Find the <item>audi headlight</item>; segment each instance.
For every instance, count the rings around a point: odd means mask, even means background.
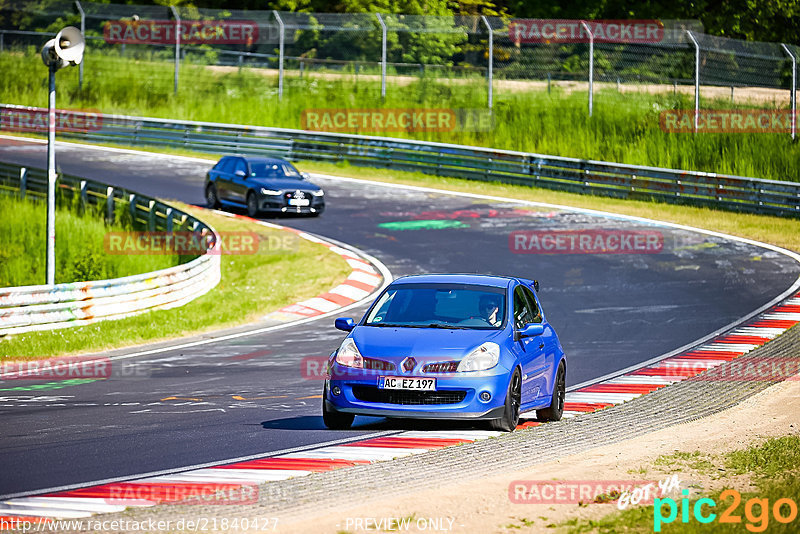
[[[364,367],[364,360],[352,338],[348,337],[342,343],[338,351],[335,359],[338,364],[349,367],[363,369]]]
[[[275,196],[276,195],[280,195],[282,191],[273,190],[265,188],[261,188],[261,193],[265,195]]]
[[[313,196],[318,197],[324,196],[324,192],[321,188],[320,190],[313,191],[311,192]]]
[[[457,368],[457,372],[481,371],[490,369],[499,363],[500,349],[498,344],[491,342],[486,342],[481,345],[469,353],[459,364]]]

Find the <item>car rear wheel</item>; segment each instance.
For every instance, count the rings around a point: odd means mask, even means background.
[[[206,199],[207,207],[213,209],[217,209],[221,206],[218,198],[216,186],[213,184],[209,184],[206,188]]]
[[[541,421],[557,421],[561,419],[564,412],[566,372],[563,362],[559,366],[557,372],[552,397],[551,404],[548,408],[537,410],[537,419]]]
[[[247,210],[248,216],[255,218],[259,215],[258,202],[255,194],[252,191],[247,194]]]
[[[513,372],[507,393],[504,410],[503,417],[499,419],[491,420],[490,425],[492,429],[507,432],[512,432],[516,427],[519,421],[521,398],[521,377],[518,369]]]
[[[324,425],[329,429],[338,430],[345,430],[350,428],[354,420],[355,415],[344,413],[336,412],[328,410],[326,398],[327,398],[327,387],[323,393],[322,412]]]

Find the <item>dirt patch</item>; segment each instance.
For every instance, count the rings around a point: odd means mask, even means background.
[[[750,478],[744,475],[730,476],[718,460],[721,453],[742,449],[771,437],[800,433],[800,381],[790,380],[767,389],[736,406],[713,416],[673,427],[527,469],[481,480],[479,484],[472,482],[408,494],[399,493],[395,498],[364,502],[348,507],[346,489],[342,487],[341,510],[334,514],[324,513],[295,522],[280,524],[280,532],[465,532],[554,532],[552,525],[571,519],[596,519],[616,510],[615,503],[513,504],[508,496],[511,481],[603,481],[662,480],[675,473],[681,481],[681,488],[691,488],[694,493],[714,491],[725,485],[744,491],[753,489]],[[672,455],[665,461],[654,463],[662,455]]]

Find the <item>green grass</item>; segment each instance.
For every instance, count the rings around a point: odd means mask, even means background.
[[[122,232],[130,229],[126,225],[118,222],[108,226],[101,217],[90,214],[81,215],[70,207],[61,207],[56,210],[55,282],[60,283],[115,278],[148,272],[171,267],[180,263],[181,257],[174,255],[108,255],[104,247],[104,238],[108,232]],[[4,287],[45,284],[46,280],[46,206],[44,202],[25,199],[0,194],[0,255],[0,287]]]
[[[724,490],[716,491],[702,496],[712,499],[717,505],[713,512],[717,514],[717,520],[705,525],[695,520],[690,511],[688,523],[682,523],[680,511],[674,521],[663,525],[661,533],[692,533],[718,532],[736,534],[744,532],[797,532],[800,519],[782,525],[772,516],[774,503],[779,499],[790,498],[797,504],[800,496],[800,436],[793,435],[769,439],[765,443],[730,453],[724,458],[726,466],[736,474],[748,474],[758,490],[741,493],[741,502],[732,511],[732,515],[741,517],[741,523],[720,523],[719,518],[722,512],[735,504],[729,495],[722,496]],[[610,514],[598,520],[572,519],[558,525],[559,530],[574,534],[583,533],[654,532],[654,509],[651,505],[636,507]],[[761,506],[751,506],[750,516],[747,515],[747,502],[753,499],[767,499],[769,514],[762,514]],[[707,457],[702,453],[686,453],[679,456],[680,461]],[[668,465],[674,455],[659,458],[656,462]],[[781,509],[782,516],[790,516],[788,507],[784,505]],[[692,510],[697,498],[690,498],[689,505]],[[675,502],[680,504],[680,496],[674,495]],[[705,506],[704,513],[708,514],[709,508]],[[669,511],[664,505],[664,514]]]
[[[614,88],[597,90],[593,118],[586,114],[586,92],[567,93],[557,88],[550,94],[543,90],[497,90],[495,96],[495,128],[489,132],[454,131],[446,132],[386,133],[393,136],[526,151],[555,155],[734,174],[782,180],[800,180],[800,145],[791,142],[788,134],[666,134],[659,128],[659,115],[663,110],[693,108],[691,97],[680,94],[618,94]],[[170,62],[150,59],[137,60],[89,51],[85,60],[85,79],[83,89],[78,89],[77,69],[64,69],[58,73],[58,107],[96,109],[106,113],[118,113],[156,117],[299,128],[303,110],[318,108],[486,108],[486,88],[482,80],[461,79],[453,82],[424,78],[399,85],[390,79],[385,102],[380,98],[380,83],[372,79],[322,75],[286,78],[284,100],[278,101],[276,76],[250,69],[221,71],[207,66],[186,63],[182,65],[179,95],[173,95],[173,67]],[[0,77],[0,102],[40,106],[47,105],[47,74],[33,49],[23,52],[0,54],[0,71],[11,75]],[[730,101],[704,99],[703,108],[730,108]],[[756,107],[774,107],[771,102]]]
[[[0,359],[36,359],[80,352],[105,350],[182,336],[241,324],[255,320],[270,312],[297,301],[317,295],[344,280],[351,270],[345,261],[321,245],[299,239],[286,250],[276,250],[270,253],[222,256],[222,279],[219,285],[204,296],[176,309],[153,311],[121,320],[100,322],[86,326],[50,331],[8,336],[0,341]],[[174,206],[191,213],[210,224],[218,231],[255,231],[265,238],[272,236],[286,236],[286,232],[265,228],[249,222],[216,215],[172,201]]]

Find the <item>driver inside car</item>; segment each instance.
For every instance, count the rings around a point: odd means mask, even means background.
[[[493,326],[498,326],[502,321],[498,316],[500,302],[500,298],[490,295],[482,295],[479,300],[479,317],[488,323]]]

